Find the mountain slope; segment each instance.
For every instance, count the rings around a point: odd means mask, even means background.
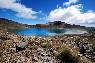
[[[0,18],[0,28],[5,28],[12,29],[21,28],[25,28],[27,26],[25,24],[17,23],[19,22],[14,22],[14,21],[2,18]]]

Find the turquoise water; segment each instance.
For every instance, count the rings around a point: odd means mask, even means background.
[[[18,29],[14,30],[11,30],[11,32],[13,32],[19,35],[23,35],[34,36],[53,36],[58,35],[71,34],[82,34],[87,32],[85,31],[84,31],[77,29],[72,28],[74,29],[59,29],[61,28],[57,29],[53,29],[43,28],[27,28],[25,29],[20,29],[16,30]]]

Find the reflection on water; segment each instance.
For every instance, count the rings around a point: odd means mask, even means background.
[[[51,29],[45,28],[27,28],[25,29],[20,29],[16,30],[18,29],[14,30],[10,30],[10,31],[15,33],[19,35],[23,35],[36,36],[53,36],[58,35],[71,34],[82,34],[87,32],[85,31],[84,31],[77,29],[72,28],[74,29],[69,29],[63,28],[65,29],[55,28]]]
[[[49,33],[53,33],[60,34],[65,33],[67,31],[65,29],[61,29],[55,28],[53,29],[48,29]]]

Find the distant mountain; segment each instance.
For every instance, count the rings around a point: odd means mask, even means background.
[[[65,23],[65,22],[58,21],[50,22],[47,24],[43,24],[29,25],[20,23],[10,20],[2,18],[0,18],[0,28],[11,29],[15,29],[24,28],[37,27],[48,27],[52,28],[52,27],[65,28],[74,28],[78,27],[85,28],[85,26],[82,26],[73,24],[73,25]]]
[[[48,23],[50,28],[85,28],[85,26],[82,26],[73,24],[69,24],[64,22],[58,21],[53,21],[55,22],[50,22]]]
[[[24,24],[20,23],[10,20],[4,18],[0,18],[0,30],[4,30],[13,29],[18,29],[31,27],[31,25]]]

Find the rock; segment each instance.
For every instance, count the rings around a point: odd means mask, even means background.
[[[17,52],[25,50],[25,48],[24,47],[20,47],[16,46],[16,50]]]
[[[38,62],[38,59],[35,55],[32,59],[33,61]]]
[[[24,47],[28,45],[28,42],[18,42],[17,45],[19,47]]]
[[[43,49],[42,48],[38,48],[37,51],[39,51],[43,52]]]

